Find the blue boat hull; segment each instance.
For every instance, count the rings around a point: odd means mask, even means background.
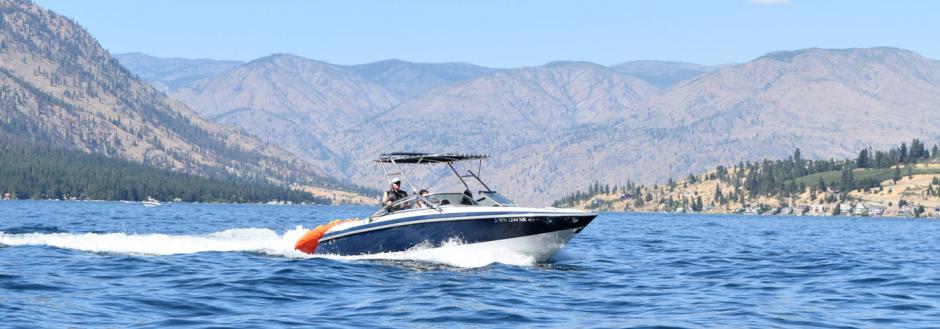
[[[458,218],[428,221],[427,218],[414,218],[383,223],[368,224],[363,227],[350,229],[351,232],[332,232],[321,238],[316,253],[348,256],[405,251],[418,246],[439,247],[450,241],[458,241],[463,244],[470,244],[511,239],[563,231],[571,231],[571,235],[578,233],[594,219],[594,214],[563,216],[501,216],[466,218]]]

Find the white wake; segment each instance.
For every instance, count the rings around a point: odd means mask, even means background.
[[[257,252],[270,255],[297,258],[309,256],[293,249],[294,243],[305,231],[301,226],[280,235],[270,229],[252,228],[231,229],[203,235],[132,234],[120,233],[41,233],[7,234],[0,232],[0,244],[11,246],[39,245],[90,252],[154,256],[197,253],[202,252]]]
[[[536,259],[530,256],[511,252],[503,248],[493,248],[483,247],[478,244],[465,244],[459,240],[447,241],[443,246],[435,248],[429,245],[419,245],[407,251],[356,256],[340,256],[324,255],[323,257],[335,259],[358,260],[382,260],[405,261],[417,261],[444,264],[456,267],[469,268],[483,267],[495,263],[522,266],[531,266],[536,264]]]
[[[345,261],[373,260],[412,261],[438,263],[456,267],[471,268],[486,266],[495,263],[523,266],[535,265],[535,261],[532,257],[513,253],[501,248],[482,248],[452,240],[441,247],[436,248],[426,245],[418,246],[407,251],[357,256],[310,255],[294,250],[294,243],[308,230],[299,226],[280,234],[268,228],[244,228],[232,229],[201,235],[135,234],[119,233],[39,233],[7,234],[0,231],[0,245],[13,246],[47,246],[96,253],[154,256],[189,254],[204,252],[251,252],[280,257],[293,258],[324,258]]]

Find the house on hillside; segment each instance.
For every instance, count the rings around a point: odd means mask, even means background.
[[[852,214],[856,216],[864,216],[868,215],[869,210],[864,204],[860,203],[859,203],[854,206],[854,207],[852,211]]]
[[[803,215],[807,214],[810,210],[810,206],[806,205],[799,205],[794,208],[794,213],[798,215]]]
[[[845,215],[850,214],[852,213],[853,207],[850,203],[842,203],[838,205],[840,213],[841,214]]]
[[[826,215],[830,214],[831,211],[829,205],[823,204],[816,204],[818,205],[814,205],[812,209],[812,213],[815,215]]]
[[[876,204],[872,204],[866,206],[868,209],[868,215],[871,216],[882,216],[884,213],[886,209],[884,206]]]
[[[915,206],[907,205],[901,206],[899,211],[898,216],[911,216],[911,217],[915,216]]]

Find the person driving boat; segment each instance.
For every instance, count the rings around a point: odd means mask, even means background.
[[[390,211],[399,210],[406,208],[406,205],[402,204],[396,206],[392,208],[390,208],[394,203],[407,197],[407,192],[401,190],[401,180],[396,177],[391,180],[390,186],[390,190],[385,192],[383,196],[382,202],[384,207],[389,208]]]

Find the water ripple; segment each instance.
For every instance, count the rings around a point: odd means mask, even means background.
[[[753,217],[604,213],[549,263],[535,264],[522,262],[464,263],[449,259],[418,257],[364,258],[308,257],[292,252],[290,232],[300,225],[310,227],[330,219],[360,216],[371,209],[352,207],[281,207],[234,205],[175,205],[153,208],[121,203],[29,202],[4,202],[0,246],[0,314],[4,315],[4,327],[308,327],[555,327],[604,328],[792,327],[846,328],[863,327],[932,327],[940,317],[940,221],[857,218]]]

